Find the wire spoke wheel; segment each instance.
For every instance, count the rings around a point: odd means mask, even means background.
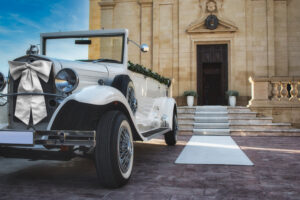
[[[130,166],[133,154],[133,144],[128,130],[126,126],[123,125],[122,127],[122,124],[119,130],[118,145],[118,149],[119,165],[121,172],[125,174],[127,173]]]

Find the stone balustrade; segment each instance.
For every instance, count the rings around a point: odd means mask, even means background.
[[[300,95],[299,91],[300,85],[300,77],[254,77],[253,79],[251,76],[249,80],[251,84],[251,95],[252,97],[249,103],[248,107],[255,106],[263,106],[272,107],[278,105],[282,106],[285,105],[287,106],[296,104],[300,104]]]
[[[300,127],[300,76],[290,76],[288,77],[250,77],[249,80],[251,84],[251,94],[252,98],[249,102],[248,107],[257,112],[267,116],[272,116],[275,122],[290,122]]]

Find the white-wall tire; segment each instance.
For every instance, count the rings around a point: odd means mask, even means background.
[[[134,156],[134,152],[132,132],[129,122],[127,118],[122,112],[118,111],[107,111],[101,118],[98,124],[97,129],[95,156],[95,162],[99,183],[103,186],[109,188],[117,188],[122,186],[127,183],[131,176],[133,165]],[[124,166],[119,156],[126,155],[119,150],[123,147],[123,151],[128,151],[132,154],[128,157],[128,165]],[[122,140],[124,143],[124,137],[128,137],[126,140],[127,144],[122,145]]]

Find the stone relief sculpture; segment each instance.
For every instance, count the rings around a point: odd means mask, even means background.
[[[191,33],[200,32],[210,32],[214,31],[217,32],[223,31],[227,32],[228,31],[233,32],[237,30],[237,28],[234,23],[225,17],[224,18],[224,13],[223,6],[224,0],[199,0],[200,14],[200,18],[196,20],[189,25],[187,29],[187,32]],[[205,21],[209,15],[213,16],[218,19],[219,25],[221,26],[214,28],[216,29],[210,29],[206,27],[205,26]]]

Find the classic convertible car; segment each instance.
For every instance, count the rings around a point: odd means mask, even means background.
[[[85,156],[94,158],[98,179],[101,185],[112,188],[119,187],[127,183],[132,172],[134,157],[134,148],[133,141],[146,141],[163,134],[167,145],[175,145],[177,138],[177,113],[176,104],[169,91],[170,81],[144,68],[137,68],[132,63],[128,62],[128,45],[137,45],[143,53],[149,50],[146,44],[139,45],[128,38],[128,30],[124,29],[117,30],[101,30],[68,32],[46,33],[41,34],[40,55],[37,46],[31,46],[26,55],[9,62],[9,74],[7,78],[0,73],[0,91],[4,91],[7,82],[7,93],[1,92],[0,97],[7,100],[1,106],[7,106],[7,126],[0,130],[0,156],[13,158],[69,160],[75,156]]]

